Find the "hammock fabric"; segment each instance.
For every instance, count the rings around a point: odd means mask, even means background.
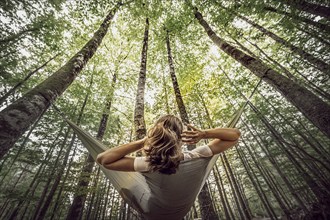
[[[188,213],[211,171],[214,164],[219,156],[219,154],[209,158],[200,158],[189,161],[182,161],[176,174],[168,175],[162,174],[158,172],[149,173],[129,172],[114,171],[106,169],[101,166],[101,169],[125,201],[127,203],[136,210],[146,219],[169,220],[180,220]],[[108,148],[87,132],[62,115],[95,160],[98,154],[108,149]],[[227,126],[234,127],[239,119],[246,104],[246,102],[238,111]]]

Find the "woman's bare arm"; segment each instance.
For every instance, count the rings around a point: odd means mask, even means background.
[[[142,140],[135,141],[109,149],[104,152],[99,154],[97,157],[96,161],[107,169],[125,171],[134,171],[134,157],[131,157],[125,156],[140,149],[144,146],[145,139],[140,139]]]
[[[234,128],[218,128],[202,130],[198,129],[191,125],[187,125],[193,130],[189,131],[184,131],[182,135],[182,141],[188,144],[194,144],[198,143],[201,139],[215,139],[211,141],[210,141],[208,145],[213,153],[213,154],[217,154],[222,152],[228,149],[233,146],[237,143],[240,136],[240,132],[238,129]]]

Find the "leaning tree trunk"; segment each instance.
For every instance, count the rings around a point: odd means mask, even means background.
[[[7,92],[0,98],[0,105],[2,105],[5,100],[21,86],[34,74],[47,65],[50,61],[54,60],[58,55],[59,57],[59,53],[58,53],[43,64],[34,70],[30,72],[19,82]]]
[[[298,55],[303,59],[314,65],[318,69],[327,75],[330,75],[330,65],[325,62],[322,60],[317,58],[311,54],[300,48],[294,45],[282,38],[258,24],[247,18],[236,13],[234,13],[235,15],[244,21],[248,23],[257,29],[277,42],[285,46],[291,50],[294,53]]]
[[[22,97],[9,106],[0,113],[0,160],[28,128],[39,117],[42,112],[50,106],[56,99],[59,96],[65,91],[81,71],[88,61],[94,54],[106,34],[111,21],[118,7],[115,7],[106,17],[98,30],[94,34],[94,35],[79,52],[74,55],[68,62],[52,75],[40,84],[31,90]]]
[[[135,107],[134,116],[135,134],[135,139],[138,140],[144,138],[146,134],[146,129],[144,117],[144,99],[146,76],[147,59],[148,41],[149,26],[149,22],[148,18],[146,18],[146,22],[144,35],[143,44],[141,55],[141,63],[139,77],[137,91]]]
[[[79,179],[76,189],[77,191],[75,195],[66,217],[67,220],[78,220],[82,218],[83,210],[87,195],[87,188],[89,184],[90,180],[90,176],[93,170],[95,162],[92,156],[88,154],[81,173]],[[113,76],[110,92],[107,96],[107,100],[105,106],[104,112],[101,119],[97,135],[97,139],[101,141],[105,133],[109,115],[110,110],[113,97],[114,88],[116,81],[116,72]]]
[[[294,19],[298,21],[300,21],[318,28],[322,31],[325,31],[330,32],[330,26],[319,22],[317,22],[307,18],[299,16],[295,13],[291,13],[284,11],[282,11],[270,6],[266,6],[262,8],[268,11],[273,12],[275,13],[284,15],[288,17],[292,17]]]
[[[278,66],[281,71],[290,79],[303,86],[308,88],[321,96],[326,99],[330,100],[330,93],[327,92],[322,89],[315,84],[300,72],[299,71],[295,71],[307,82],[302,81],[297,78],[287,69],[285,67],[270,56],[265,53],[258,45],[252,42],[248,39],[244,37],[244,41],[245,39],[248,43],[252,45],[271,62],[276,66]]]
[[[170,44],[169,35],[168,31],[167,30],[166,41],[167,51],[168,55],[168,59],[170,75],[172,80],[175,96],[176,100],[179,110],[180,116],[183,122],[187,124],[189,124],[189,120],[187,112],[183,101],[179,86],[177,80],[174,67]]]
[[[212,41],[221,49],[244,66],[254,73],[257,77],[261,78],[273,87],[282,93],[283,96],[295,106],[316,126],[330,138],[330,114],[328,114],[330,111],[330,106],[315,95],[310,91],[270,68],[260,60],[252,57],[246,54],[234,47],[229,44],[224,40],[216,35],[209,25],[203,18],[200,12],[195,11],[195,16],[203,27]]]
[[[76,139],[76,134],[74,133],[72,137],[68,148],[67,149],[63,162],[59,167],[53,184],[49,192],[43,205],[40,209],[36,211],[36,214],[33,219],[41,220],[46,218],[45,217],[49,207],[50,206],[56,191],[58,188],[60,182],[64,173],[65,168],[67,165],[70,153]],[[88,91],[89,91],[86,95],[84,101],[80,110],[76,124],[79,126],[80,123],[82,119],[83,113],[89,97],[92,85],[93,79],[93,75],[91,81]],[[74,152],[75,152],[77,147],[76,145],[73,151]]]
[[[16,42],[23,38],[26,34],[37,31],[39,31],[41,27],[33,27],[25,29],[24,29],[17,33],[0,40],[0,47],[5,48],[3,47],[8,46],[7,44],[9,43]]]
[[[146,18],[145,25],[144,37],[143,42],[141,54],[141,63],[138,82],[137,90],[135,107],[134,112],[134,124],[135,136],[135,140],[143,139],[146,135],[146,129],[144,117],[144,105],[145,85],[146,81],[147,61],[148,44],[149,30],[149,20],[150,19]],[[136,152],[136,156],[142,156],[142,154],[141,150],[140,150]]]
[[[325,6],[320,5],[304,1],[304,0],[282,0],[280,1],[291,6],[302,11],[303,11],[319,16],[329,19],[330,19],[330,8]]]
[[[273,208],[271,205],[270,201],[269,201],[267,196],[264,191],[258,178],[257,177],[256,173],[253,171],[252,166],[248,163],[248,159],[244,153],[241,149],[236,147],[236,150],[246,172],[249,178],[263,205],[271,219],[277,219]],[[245,144],[244,140],[242,138],[243,143]]]
[[[177,104],[179,109],[180,115],[183,122],[189,124],[189,120],[183,100],[181,94],[180,90],[175,73],[175,70],[172,57],[170,43],[169,34],[167,30],[166,39],[166,43],[168,55],[168,61],[174,90]],[[218,219],[217,213],[215,212],[213,202],[210,193],[209,194],[207,183],[205,183],[201,191],[198,196],[198,200],[200,204],[200,207],[202,219]],[[191,148],[195,148],[195,145],[190,145],[187,149],[191,150]]]

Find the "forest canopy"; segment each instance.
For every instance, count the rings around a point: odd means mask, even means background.
[[[110,148],[144,137],[148,128],[163,114],[173,114],[201,129],[226,126],[236,112],[245,104],[244,110],[236,126],[241,132],[241,139],[235,147],[220,156],[206,183],[186,218],[219,219],[285,218],[292,219],[325,219],[329,217],[330,195],[330,82],[330,3],[326,0],[304,0],[178,1],[144,0],[128,1],[71,1],[67,0],[11,1],[0,1],[0,195],[0,219],[139,219],[139,214],[123,201],[110,182],[102,173],[80,141],[53,106],[57,106],[66,116]]]

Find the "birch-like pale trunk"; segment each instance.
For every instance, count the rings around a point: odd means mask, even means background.
[[[167,30],[166,39],[166,43],[168,55],[168,59],[169,67],[176,99],[177,105],[179,109],[180,115],[181,118],[184,123],[189,124],[189,120],[185,105],[184,104],[181,94],[179,85],[177,81],[171,50],[170,43],[169,34]],[[198,196],[198,201],[199,201],[202,219],[217,219],[218,217],[216,212],[214,208],[213,202],[209,191],[207,183],[205,183],[201,191]],[[188,145],[188,149],[191,150],[197,146],[194,145]]]
[[[280,1],[295,8],[299,10],[303,11],[319,16],[326,18],[329,20],[330,20],[330,8],[328,7],[316,4],[302,0],[282,0]]]
[[[317,127],[330,138],[330,106],[310,91],[291,80],[269,67],[260,60],[252,57],[246,54],[229,44],[223,39],[216,35],[207,22],[203,18],[202,14],[196,10],[195,12],[195,16],[210,38],[218,47],[237,61],[247,68],[258,77],[261,78],[277,90],[290,102],[299,110]]]
[[[82,172],[80,173],[79,180],[76,187],[76,192],[72,203],[67,214],[66,219],[71,220],[81,219],[83,212],[83,210],[87,195],[88,191],[87,189],[90,181],[90,177],[92,173],[95,162],[92,156],[88,154],[83,166]],[[97,136],[96,136],[98,140],[102,141],[104,135],[106,130],[110,110],[113,98],[113,93],[117,78],[117,74],[115,73],[112,80],[111,87],[109,94],[107,95],[105,107],[99,125]]]
[[[31,90],[19,99],[0,112],[0,160],[22,135],[50,105],[52,103],[67,89],[84,67],[89,60],[94,54],[101,43],[103,38],[106,34],[111,21],[112,20],[117,9],[117,7],[109,13],[93,36],[78,53],[77,53],[64,65],[52,75]]]
[[[148,42],[149,26],[149,22],[148,18],[146,18],[146,22],[144,35],[143,44],[141,55],[141,63],[139,75],[137,91],[135,107],[134,115],[135,137],[136,141],[137,140],[144,138],[146,134],[146,129],[144,117],[144,95],[145,91],[146,75],[147,60]]]
[[[58,53],[43,64],[27,74],[23,79],[14,86],[0,98],[0,105],[2,105],[7,98],[12,94],[28,80],[32,75],[36,73],[41,69],[47,65],[47,64],[53,60],[58,56],[61,55]]]
[[[264,9],[268,11],[283,15],[290,17],[298,21],[300,21],[318,28],[322,31],[325,31],[330,32],[330,26],[326,24],[321,23],[307,18],[300,16],[295,13],[291,13],[284,11],[282,11],[270,6],[265,6]]]
[[[330,76],[330,65],[328,64],[324,61],[320,59],[300,48],[294,45],[288,41],[268,30],[262,26],[247,18],[243,16],[236,13],[234,14],[241,19],[257,29],[274,40],[278,43],[283,45],[288,48],[295,54],[299,56],[303,59],[314,65],[314,66],[325,74]]]

